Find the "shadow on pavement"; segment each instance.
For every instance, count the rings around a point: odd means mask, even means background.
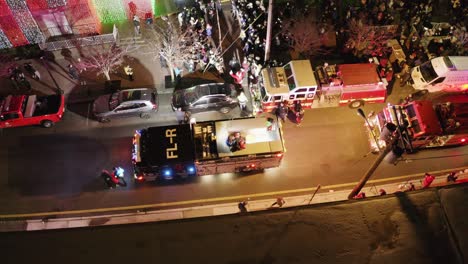
[[[80,85],[80,82],[72,88],[68,96],[68,107],[67,109],[83,117],[89,117],[88,103],[92,103],[97,98],[102,95],[112,93],[112,89],[105,87],[105,79],[102,75],[96,76],[96,72],[86,71],[80,74],[80,80],[85,81],[86,85]],[[145,87],[154,88],[154,80],[150,71],[137,59],[127,56],[123,64],[117,68],[115,72],[110,75],[112,80],[121,80],[121,85],[120,89]],[[130,65],[134,71],[134,81],[129,81],[124,73],[123,69],[126,65]]]
[[[102,169],[111,169],[116,161],[128,171],[131,166],[131,158],[128,149],[120,146],[128,146],[129,138],[108,139],[115,143],[105,145],[103,139],[99,142],[93,139],[75,136],[40,135],[36,136],[22,137],[17,145],[10,147],[9,151],[10,155],[8,175],[8,182],[11,188],[15,189],[21,194],[27,196],[46,195],[75,196],[83,192],[91,192],[104,189],[104,181],[99,177]],[[34,145],[35,150],[27,146]]]

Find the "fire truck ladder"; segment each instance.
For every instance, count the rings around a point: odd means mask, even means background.
[[[408,129],[408,124],[400,124],[400,122],[399,118],[395,118],[399,137],[397,145],[399,144],[406,152],[407,153],[412,153],[414,150],[411,139],[410,131],[409,133]],[[402,120],[405,120],[406,115],[402,110],[402,108],[398,108],[398,110],[395,106],[391,106],[394,113],[395,117],[401,116]]]

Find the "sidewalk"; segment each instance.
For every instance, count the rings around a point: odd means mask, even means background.
[[[84,72],[80,74],[80,79],[85,81],[86,85],[82,86],[78,80],[73,80],[68,73],[67,66],[77,60],[80,56],[76,48],[66,52],[60,51],[53,52],[54,60],[47,60],[43,61],[39,59],[16,61],[21,69],[25,62],[32,62],[34,68],[40,72],[41,79],[36,81],[26,74],[24,70],[27,80],[31,83],[32,87],[31,93],[38,94],[51,94],[56,92],[58,87],[63,90],[68,104],[87,102],[91,101],[101,94],[109,92],[104,89],[105,79],[103,76],[96,76],[96,72]],[[159,93],[171,93],[173,89],[164,89],[164,76],[169,74],[167,69],[162,69],[158,60],[154,61],[151,55],[140,53],[137,49],[128,53],[123,64],[110,74],[112,80],[121,80],[121,87],[145,87],[156,88]],[[27,91],[15,90],[7,77],[0,80],[0,95],[19,94],[29,93]],[[133,43],[133,37],[129,28],[131,23],[123,23],[118,26],[121,34],[121,42],[125,45]],[[123,69],[126,65],[130,65],[134,70],[134,76],[135,80],[131,82],[127,79]],[[99,46],[83,47],[83,53],[86,54],[90,49],[97,48],[101,48]],[[72,57],[66,57],[68,52]]]
[[[99,215],[91,216],[67,217],[67,215],[76,214],[72,211],[68,212],[63,212],[39,213],[31,215],[0,215],[0,232],[13,231],[28,231],[50,229],[57,229],[105,225],[114,225],[151,222],[213,216],[237,214],[239,210],[237,202],[226,203],[200,206],[195,206],[182,208],[158,210],[140,206],[126,207],[124,213],[118,213],[117,211],[113,213],[96,211]],[[321,188],[315,196],[313,194],[318,186],[310,189],[310,194],[283,197],[286,202],[282,208],[288,208],[313,204],[329,203],[347,201],[351,189],[339,189],[339,186],[330,186],[326,189]],[[366,193],[366,200],[371,197],[380,196],[379,190],[384,189],[389,196],[404,191],[400,183],[377,184],[383,180],[372,180],[361,191]],[[246,196],[232,197],[233,200],[244,201],[248,201],[247,208],[247,212],[265,211],[263,210],[279,209],[271,206],[277,197],[254,199],[256,195]],[[430,188],[451,185],[446,183],[446,176],[450,171],[464,172],[459,174],[457,183],[464,183],[468,182],[468,167],[454,169],[435,172],[429,172],[437,176]],[[423,175],[419,176],[413,175],[418,179],[412,180],[402,179],[403,183],[413,182],[416,187],[416,191],[421,190],[421,182]],[[89,215],[94,210],[90,210],[86,212],[80,212],[81,215]],[[159,207],[169,206],[169,204],[161,204]],[[277,196],[281,196],[281,192],[277,192]],[[41,219],[36,219],[41,216],[42,215]]]

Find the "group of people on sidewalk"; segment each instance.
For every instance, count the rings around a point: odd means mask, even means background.
[[[430,187],[436,178],[435,176],[429,173],[425,173],[423,178],[421,181],[421,189],[425,189]],[[404,192],[418,190],[413,182],[406,182],[398,186],[399,192],[403,191]],[[447,176],[446,181],[449,185],[451,183],[456,183],[458,178],[458,174],[455,172],[450,172]],[[361,192],[354,196],[354,199],[361,199],[366,198],[366,196],[365,192]],[[379,189],[379,196],[385,195],[388,193],[383,189]]]

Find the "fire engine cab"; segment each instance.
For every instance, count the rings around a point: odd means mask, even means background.
[[[254,94],[258,92],[258,100],[254,106],[254,112],[271,112],[277,107],[280,102],[288,101],[291,106],[295,100],[299,100],[304,108],[311,108],[318,86],[309,60],[294,60],[281,67],[275,67],[262,69],[259,80],[258,91],[254,91]]]
[[[317,67],[316,72],[321,88],[321,96],[333,106],[345,106],[347,105],[352,108],[356,108],[360,107],[365,103],[383,103],[386,98],[386,80],[382,80],[379,76],[377,70],[377,64],[373,63],[361,63],[357,64],[326,65]]]

